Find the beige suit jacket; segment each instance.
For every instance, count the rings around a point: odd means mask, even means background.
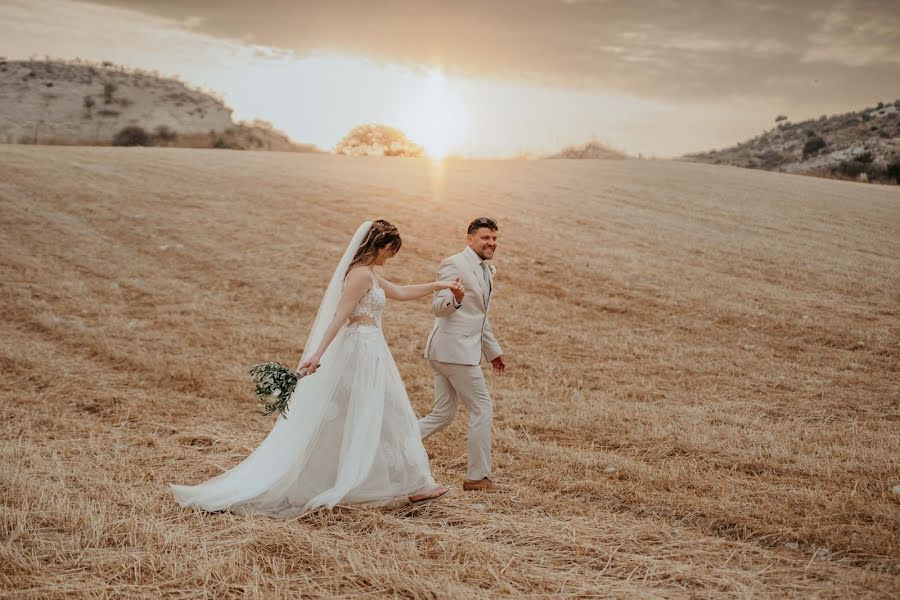
[[[457,308],[451,290],[440,290],[433,295],[432,310],[436,317],[433,328],[426,342],[425,357],[431,360],[464,365],[480,365],[482,354],[490,361],[502,354],[502,350],[493,333],[487,315],[491,300],[493,285],[493,276],[489,273],[489,283],[485,286],[480,257],[467,246],[465,250],[442,261],[437,271],[438,281],[451,281],[459,277],[466,291],[462,302]]]

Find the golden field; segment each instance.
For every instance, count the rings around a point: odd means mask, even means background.
[[[0,367],[0,596],[9,598],[112,597],[244,598],[717,597],[897,597],[900,591],[900,468],[900,189],[732,168],[661,161],[467,161],[435,166],[427,161],[199,150],[0,146]],[[405,243],[384,273],[402,284],[429,281],[440,259],[463,248],[465,224],[480,214],[498,218],[501,227],[492,323],[511,366],[506,376],[488,376],[495,400],[495,479],[513,488],[505,497],[465,493],[465,418],[427,442],[436,479],[453,485],[451,496],[420,507],[344,508],[291,520],[181,510],[170,497],[167,483],[196,483],[240,461],[268,433],[273,420],[260,416],[247,373],[253,363],[276,359],[294,367],[328,278],[355,227],[366,218],[386,218],[400,227]],[[419,416],[432,405],[431,373],[421,354],[432,320],[427,299],[388,305],[383,326]]]

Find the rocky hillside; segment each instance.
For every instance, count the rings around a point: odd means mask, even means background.
[[[108,63],[96,64],[79,61],[7,61],[0,58],[0,143],[109,145],[115,143],[125,145],[164,145],[245,149],[309,150],[314,148],[295,144],[285,135],[263,122],[236,124],[232,118],[232,111],[222,100],[207,92],[193,88],[180,81],[144,71],[130,69]],[[130,134],[118,137],[127,127]]]
[[[784,116],[777,117],[775,128],[730,148],[687,155],[684,159],[693,161],[736,166],[895,184],[900,180],[900,99],[890,104],[880,103],[876,106],[859,111],[831,116],[823,115],[817,119],[793,123]]]
[[[546,157],[552,159],[622,159],[627,157],[625,153],[611,148],[605,144],[597,140],[593,140],[581,145],[568,146],[558,153]]]

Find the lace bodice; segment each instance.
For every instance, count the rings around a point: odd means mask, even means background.
[[[351,325],[365,325],[372,326],[372,322],[366,322],[368,317],[374,320],[376,325],[380,328],[382,311],[386,303],[386,295],[373,273],[373,285],[362,298],[350,314]],[[365,319],[361,322],[353,323],[352,321],[359,318]]]

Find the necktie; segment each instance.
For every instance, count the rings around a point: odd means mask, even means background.
[[[485,284],[484,288],[486,293],[485,296],[485,301],[489,297],[491,290],[489,271],[486,261],[482,261],[481,264],[483,274],[484,284]]]

